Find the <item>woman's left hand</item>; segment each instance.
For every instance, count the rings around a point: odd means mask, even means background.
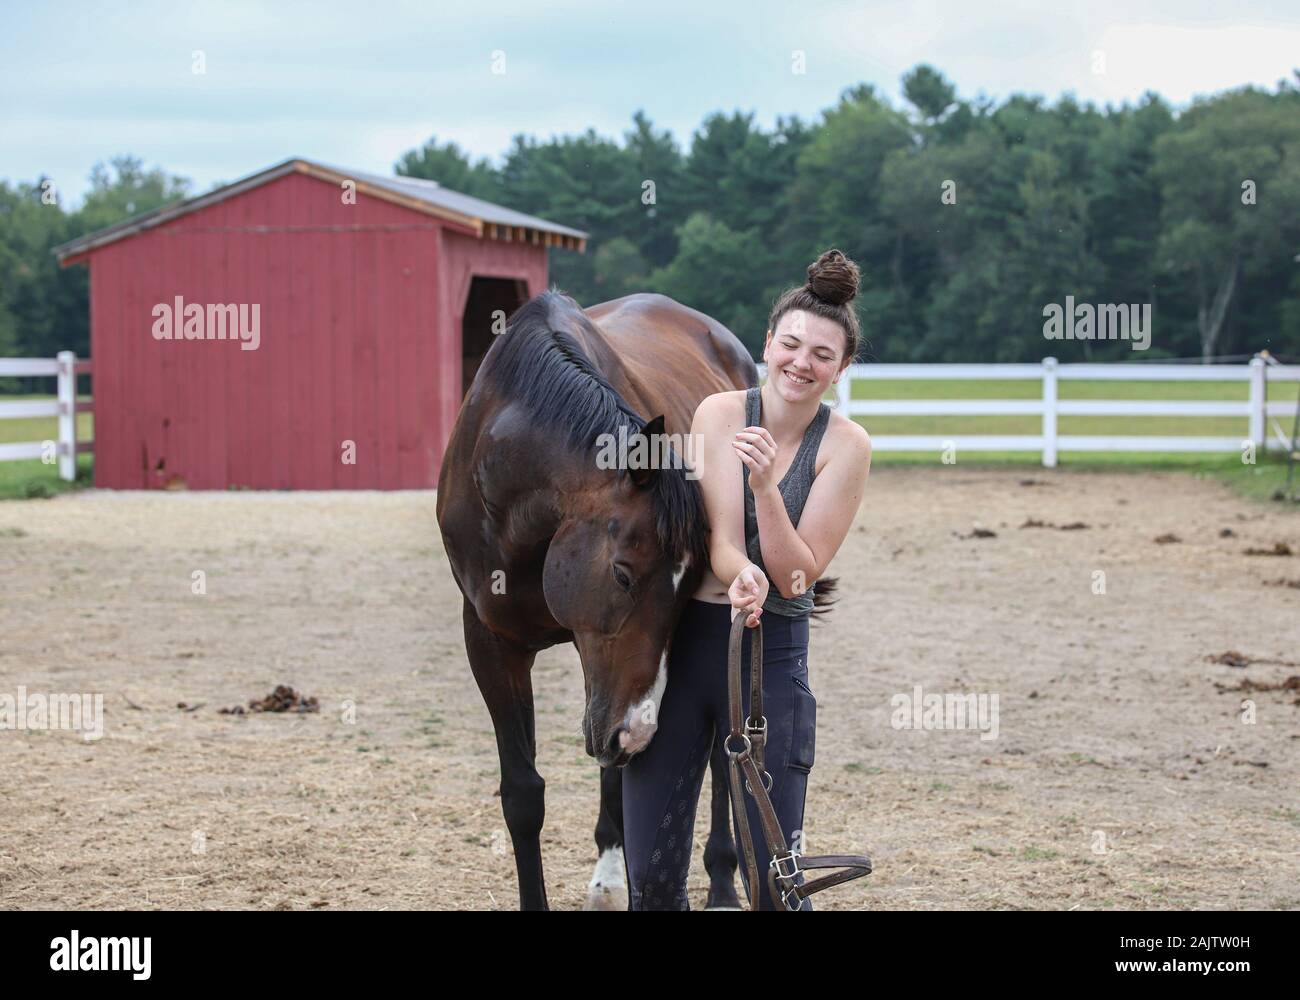
[[[769,582],[763,570],[755,564],[749,563],[742,569],[730,586],[728,593],[734,614],[746,614],[746,627],[754,627],[758,624],[769,589]]]
[[[750,488],[756,495],[778,485],[772,479],[777,451],[777,445],[768,431],[760,426],[749,426],[738,432],[732,442],[733,448],[749,470],[749,480]]]

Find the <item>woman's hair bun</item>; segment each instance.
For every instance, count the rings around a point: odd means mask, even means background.
[[[816,262],[809,265],[807,286],[812,293],[824,301],[833,305],[840,305],[851,301],[858,292],[860,273],[858,266],[838,249],[830,249],[820,255]]]

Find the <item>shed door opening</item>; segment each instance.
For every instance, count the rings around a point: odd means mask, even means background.
[[[504,321],[526,301],[526,283],[520,279],[492,278],[474,276],[472,282],[462,321],[462,399],[466,394],[485,355],[493,342],[493,322],[498,319],[500,330],[504,331]],[[501,314],[493,316],[499,309]]]

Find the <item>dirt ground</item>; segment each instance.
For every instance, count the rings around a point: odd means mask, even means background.
[[[1300,908],[1300,691],[1220,692],[1215,684],[1277,683],[1300,673],[1300,590],[1275,581],[1300,581],[1300,514],[1241,499],[1220,484],[1184,475],[883,466],[874,470],[863,511],[833,567],[845,596],[811,638],[810,667],[820,717],[807,806],[807,853],[868,852],[876,873],[814,897],[818,909],[1039,908]],[[90,493],[0,505],[0,691],[102,692],[106,735],[92,743],[71,732],[0,730],[0,908],[516,908],[515,870],[496,792],[498,769],[491,725],[464,658],[458,597],[436,530],[433,493]],[[540,769],[548,784],[543,850],[552,907],[579,908],[593,870],[597,768],[582,750],[580,666],[572,646],[543,652],[535,669]],[[999,695],[998,732],[893,729],[891,697],[922,692]],[[279,683],[320,699],[320,714],[223,716],[218,709],[265,696]],[[703,906],[706,807],[701,809],[691,881],[692,906]],[[1265,661],[1240,668],[1206,660],[1229,650]],[[1283,542],[1296,556],[1247,556]],[[206,573],[206,595],[192,593],[193,572]],[[1241,719],[1245,698],[1254,700],[1254,722]]]

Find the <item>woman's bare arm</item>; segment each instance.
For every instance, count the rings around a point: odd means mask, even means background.
[[[840,429],[834,441],[827,439],[831,455],[814,480],[797,529],[791,522],[779,491],[770,481],[754,494],[762,557],[771,582],[783,597],[792,598],[802,593],[822,575],[846,536],[862,500],[870,467],[871,443],[866,430],[854,422]]]
[[[709,550],[712,571],[724,585],[733,581],[750,562],[744,544],[744,516],[741,467],[729,443],[743,425],[744,412],[725,392],[707,397],[696,409],[691,430],[698,459],[696,464],[711,532]]]

